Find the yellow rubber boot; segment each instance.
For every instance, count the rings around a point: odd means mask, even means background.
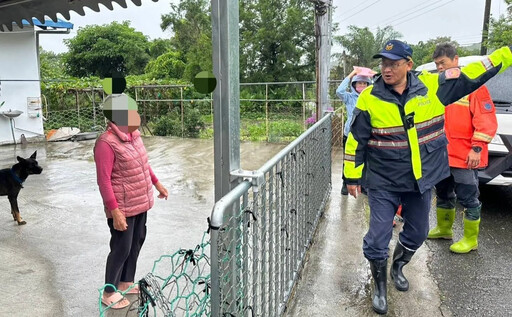
[[[437,226],[429,231],[427,239],[452,239],[453,235],[452,227],[454,222],[455,216],[455,208],[449,209],[437,207]]]
[[[478,239],[480,219],[476,220],[469,220],[465,218],[464,221],[464,234],[463,238],[459,241],[455,243],[450,246],[450,250],[455,253],[467,253],[478,248]]]

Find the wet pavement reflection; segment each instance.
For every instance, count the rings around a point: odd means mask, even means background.
[[[3,169],[15,163],[17,155],[27,157],[37,150],[37,159],[44,170],[42,174],[29,176],[19,196],[20,214],[28,223],[19,227],[12,219],[7,197],[0,197],[0,278],[5,292],[0,297],[0,316],[98,316],[98,290],[103,284],[104,267],[108,249],[109,234],[97,185],[92,150],[95,141],[30,144],[25,147],[0,146],[0,165]],[[411,283],[409,292],[397,292],[388,277],[389,316],[512,316],[512,283],[510,275],[512,271],[512,188],[482,187],[483,208],[479,250],[466,255],[457,255],[449,252],[450,241],[427,241],[404,269]],[[371,307],[371,287],[369,266],[361,251],[362,239],[367,229],[369,211],[366,196],[355,198],[340,195],[341,183],[341,151],[333,155],[333,187],[330,202],[318,229],[301,278],[287,309],[286,316],[376,316]],[[200,242],[213,206],[213,140],[205,140],[153,137],[144,139],[152,167],[160,181],[169,189],[169,201],[156,200],[148,216],[148,235],[140,256],[136,279],[151,271],[154,262],[160,255],[172,253],[181,248],[193,248]],[[250,170],[256,169],[283,148],[284,144],[241,143],[242,168]],[[458,212],[454,230],[457,239],[462,235],[462,215]],[[397,226],[390,246],[391,252],[401,227]],[[435,225],[435,213],[431,212],[431,225]],[[108,316],[125,316],[121,313]]]
[[[98,290],[104,283],[104,267],[108,249],[109,233],[97,184],[92,150],[94,141],[29,144],[24,148],[9,146],[0,146],[0,167],[9,167],[16,162],[16,156],[29,157],[36,149],[38,162],[44,169],[43,174],[29,176],[19,196],[19,206],[22,216],[28,223],[19,227],[12,219],[9,202],[5,196],[0,197],[0,207],[3,211],[0,215],[0,278],[3,282],[4,295],[0,296],[0,316],[98,316]],[[213,140],[207,140],[152,137],[144,139],[153,170],[159,179],[169,189],[170,198],[166,201],[155,199],[155,205],[148,215],[148,235],[141,252],[136,278],[140,278],[152,269],[154,261],[163,254],[171,254],[182,248],[194,248],[201,240],[203,233],[208,228],[206,219],[210,214],[214,203]],[[245,169],[256,169],[283,148],[283,144],[241,143],[241,166]]]

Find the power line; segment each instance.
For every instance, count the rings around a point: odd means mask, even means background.
[[[392,21],[399,20],[400,20],[409,16],[409,15],[414,13],[432,6],[438,3],[444,1],[442,0],[438,0],[438,1],[431,3],[426,3],[422,4],[418,9],[418,6],[413,7],[400,12],[377,23],[373,26],[372,25],[372,29],[379,27],[379,26],[384,24],[385,25]],[[399,17],[395,19],[398,15]]]
[[[355,6],[339,14],[341,15],[350,13],[350,12],[355,10],[361,7],[361,5],[362,5],[372,0],[367,0],[361,3],[359,3]]]
[[[456,1],[457,0],[452,0],[434,8],[417,15],[403,21],[393,25],[395,27],[399,25],[409,21],[425,14],[432,11],[444,6],[452,2]]]
[[[347,20],[361,12],[377,3],[381,1],[382,0],[378,0],[376,1],[356,12],[348,17],[347,17],[343,20]]]

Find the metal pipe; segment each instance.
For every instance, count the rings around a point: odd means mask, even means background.
[[[10,122],[11,129],[13,140],[14,145],[16,145],[16,141],[14,133],[13,122],[13,118],[9,118]]]

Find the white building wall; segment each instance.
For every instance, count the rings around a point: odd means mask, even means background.
[[[44,136],[41,106],[41,96],[38,57],[36,43],[36,34],[34,28],[26,25],[23,29],[15,28],[10,32],[0,32],[0,104],[5,101],[4,105],[0,108],[0,144],[13,143],[9,119],[1,115],[2,111],[19,110],[23,112],[20,116],[14,118],[14,135],[18,144],[22,133],[27,139],[40,137]]]

